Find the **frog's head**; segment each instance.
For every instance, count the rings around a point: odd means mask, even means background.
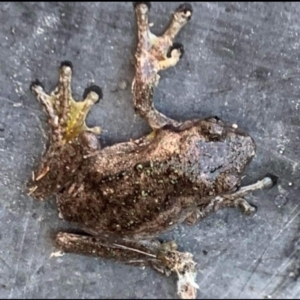
[[[201,136],[205,139],[205,143],[206,151],[209,151],[215,155],[215,156],[222,157],[224,161],[221,165],[226,165],[226,161],[231,162],[232,167],[233,166],[237,173],[241,173],[244,169],[247,164],[251,161],[255,154],[256,150],[255,143],[251,136],[241,130],[235,125],[229,125],[225,123],[217,117],[211,117],[201,121],[198,125],[198,129]]]

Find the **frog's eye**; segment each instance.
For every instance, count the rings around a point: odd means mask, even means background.
[[[215,117],[211,117],[207,119],[208,122],[215,123],[219,123],[223,124],[222,120],[217,116],[213,116]]]
[[[216,122],[221,121],[221,119],[217,116],[213,116],[215,117],[211,118],[216,120]]]
[[[223,138],[226,131],[224,124],[218,117],[212,117],[208,119],[207,119],[203,122],[202,122],[200,127],[201,133],[205,135],[208,141],[219,141]]]

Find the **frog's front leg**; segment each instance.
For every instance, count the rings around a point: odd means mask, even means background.
[[[162,244],[157,240],[144,240],[140,241],[124,239],[109,240],[108,238],[87,236],[61,232],[57,234],[56,241],[57,247],[65,252],[96,256],[121,261],[125,263],[140,266],[149,266],[169,277],[173,271],[178,276],[177,287],[177,292],[181,299],[195,299],[198,286],[195,282],[196,272],[196,263],[193,261],[191,253],[177,251],[177,246],[175,242],[170,242]]]
[[[59,190],[64,187],[64,184],[73,179],[76,171],[81,164],[84,156],[90,152],[98,149],[98,142],[96,135],[100,133],[100,127],[90,128],[86,126],[85,119],[92,105],[102,98],[102,92],[100,87],[96,86],[91,86],[84,90],[84,100],[80,102],[74,101],[71,90],[72,64],[67,61],[63,61],[60,67],[58,86],[49,94],[46,93],[41,83],[37,80],[33,82],[30,87],[32,92],[43,106],[48,116],[50,128],[48,147],[41,160],[37,171],[33,173],[32,180],[30,184],[29,193],[35,198],[42,199]]]
[[[235,192],[223,195],[217,196],[205,204],[201,204],[186,218],[185,222],[191,225],[195,224],[203,218],[211,213],[223,208],[228,207],[236,207],[240,209],[245,215],[250,215],[256,212],[256,207],[248,203],[243,197],[251,192],[262,189],[270,188],[275,185],[277,180],[276,176],[270,174],[253,184],[246,186],[242,187]],[[197,202],[197,200],[194,201]]]
[[[161,128],[167,125],[172,125],[176,127],[181,124],[169,118],[156,110],[153,104],[153,98],[154,90],[159,81],[159,77],[158,72],[165,69],[176,65],[182,56],[184,51],[182,45],[178,43],[174,43],[174,38],[180,30],[188,21],[191,17],[192,13],[192,7],[188,4],[183,4],[178,7],[174,13],[172,21],[163,35],[159,37],[151,33],[148,21],[148,13],[150,6],[149,2],[136,2],[134,5],[137,19],[138,35],[138,43],[136,53],[136,62],[135,66],[136,72],[132,85],[133,99],[136,111],[144,118],[146,119],[153,130]]]

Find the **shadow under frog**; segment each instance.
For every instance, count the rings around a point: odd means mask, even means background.
[[[97,86],[91,86],[86,89],[83,96],[84,100],[79,102],[73,101],[71,87],[72,63],[66,61],[61,63],[58,87],[48,95],[38,80],[31,84],[31,89],[47,113],[51,129],[48,148],[43,156],[30,184],[29,194],[36,199],[42,200],[55,194],[60,215],[66,220],[72,222],[86,233],[86,235],[73,234],[61,232],[56,235],[56,244],[62,251],[115,259],[130,264],[150,266],[167,275],[174,272],[178,275],[177,292],[181,298],[195,298],[197,287],[195,280],[196,274],[196,266],[191,253],[177,251],[176,242],[161,243],[155,238],[160,234],[183,222],[194,224],[210,213],[225,207],[237,207],[247,214],[255,213],[255,208],[242,198],[251,191],[272,187],[276,178],[270,175],[252,185],[241,187],[241,177],[245,168],[255,155],[255,143],[250,136],[226,124],[217,117],[179,122],[169,118],[156,110],[153,104],[153,92],[159,81],[158,72],[176,65],[184,53],[183,45],[174,42],[174,38],[184,25],[192,18],[192,7],[188,4],[182,4],[175,11],[168,27],[161,36],[156,36],[149,31],[148,14],[150,2],[139,2],[134,4],[138,28],[138,43],[136,52],[135,77],[132,84],[133,101],[136,112],[148,122],[153,131],[149,135],[136,140],[118,144],[102,149],[97,137],[101,131],[100,127],[90,128],[85,125],[85,118],[91,107],[102,98],[102,90]]]

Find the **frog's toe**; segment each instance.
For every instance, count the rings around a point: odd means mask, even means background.
[[[184,48],[183,44],[176,42],[169,48],[168,54],[167,52],[167,56],[168,58],[175,57],[173,58],[178,57],[180,59],[181,59],[184,53]]]
[[[83,95],[83,99],[89,98],[91,99],[95,99],[95,103],[98,103],[103,96],[102,90],[99,86],[95,85],[94,85],[87,87],[84,91]],[[94,94],[96,95],[93,95]]]
[[[40,88],[44,89],[44,87],[42,83],[37,79],[33,81],[32,81],[30,85],[30,91],[34,92],[32,93],[37,93],[35,92],[36,90],[36,89],[40,87]]]
[[[71,68],[72,71],[73,69],[73,65],[71,61],[65,60],[66,61],[62,61],[60,65],[60,68],[67,67]]]
[[[233,202],[234,206],[239,208],[245,215],[251,215],[255,214],[257,210],[257,206],[253,204],[248,203],[244,198],[240,198],[233,200]]]
[[[268,173],[267,173],[264,179],[263,178],[263,183],[265,187],[266,188],[270,188],[276,185],[278,181],[278,176]]]
[[[249,203],[247,202],[248,205],[244,207],[244,211],[243,211],[245,215],[249,215],[249,216],[253,215],[257,212],[258,208],[257,206],[251,203]]]
[[[184,46],[180,43],[174,43],[169,49],[167,52],[166,57],[165,59],[161,60],[158,62],[159,70],[164,70],[170,67],[172,67],[176,65],[182,57],[184,53]]]
[[[133,2],[133,6],[135,10],[139,5],[144,4],[147,6],[148,10],[152,9],[151,8],[151,2]]]
[[[191,4],[187,3],[182,3],[184,4],[179,5],[177,9],[176,8],[175,13],[183,14],[182,15],[182,17],[187,18],[185,19],[190,20],[193,13],[193,9]]]

